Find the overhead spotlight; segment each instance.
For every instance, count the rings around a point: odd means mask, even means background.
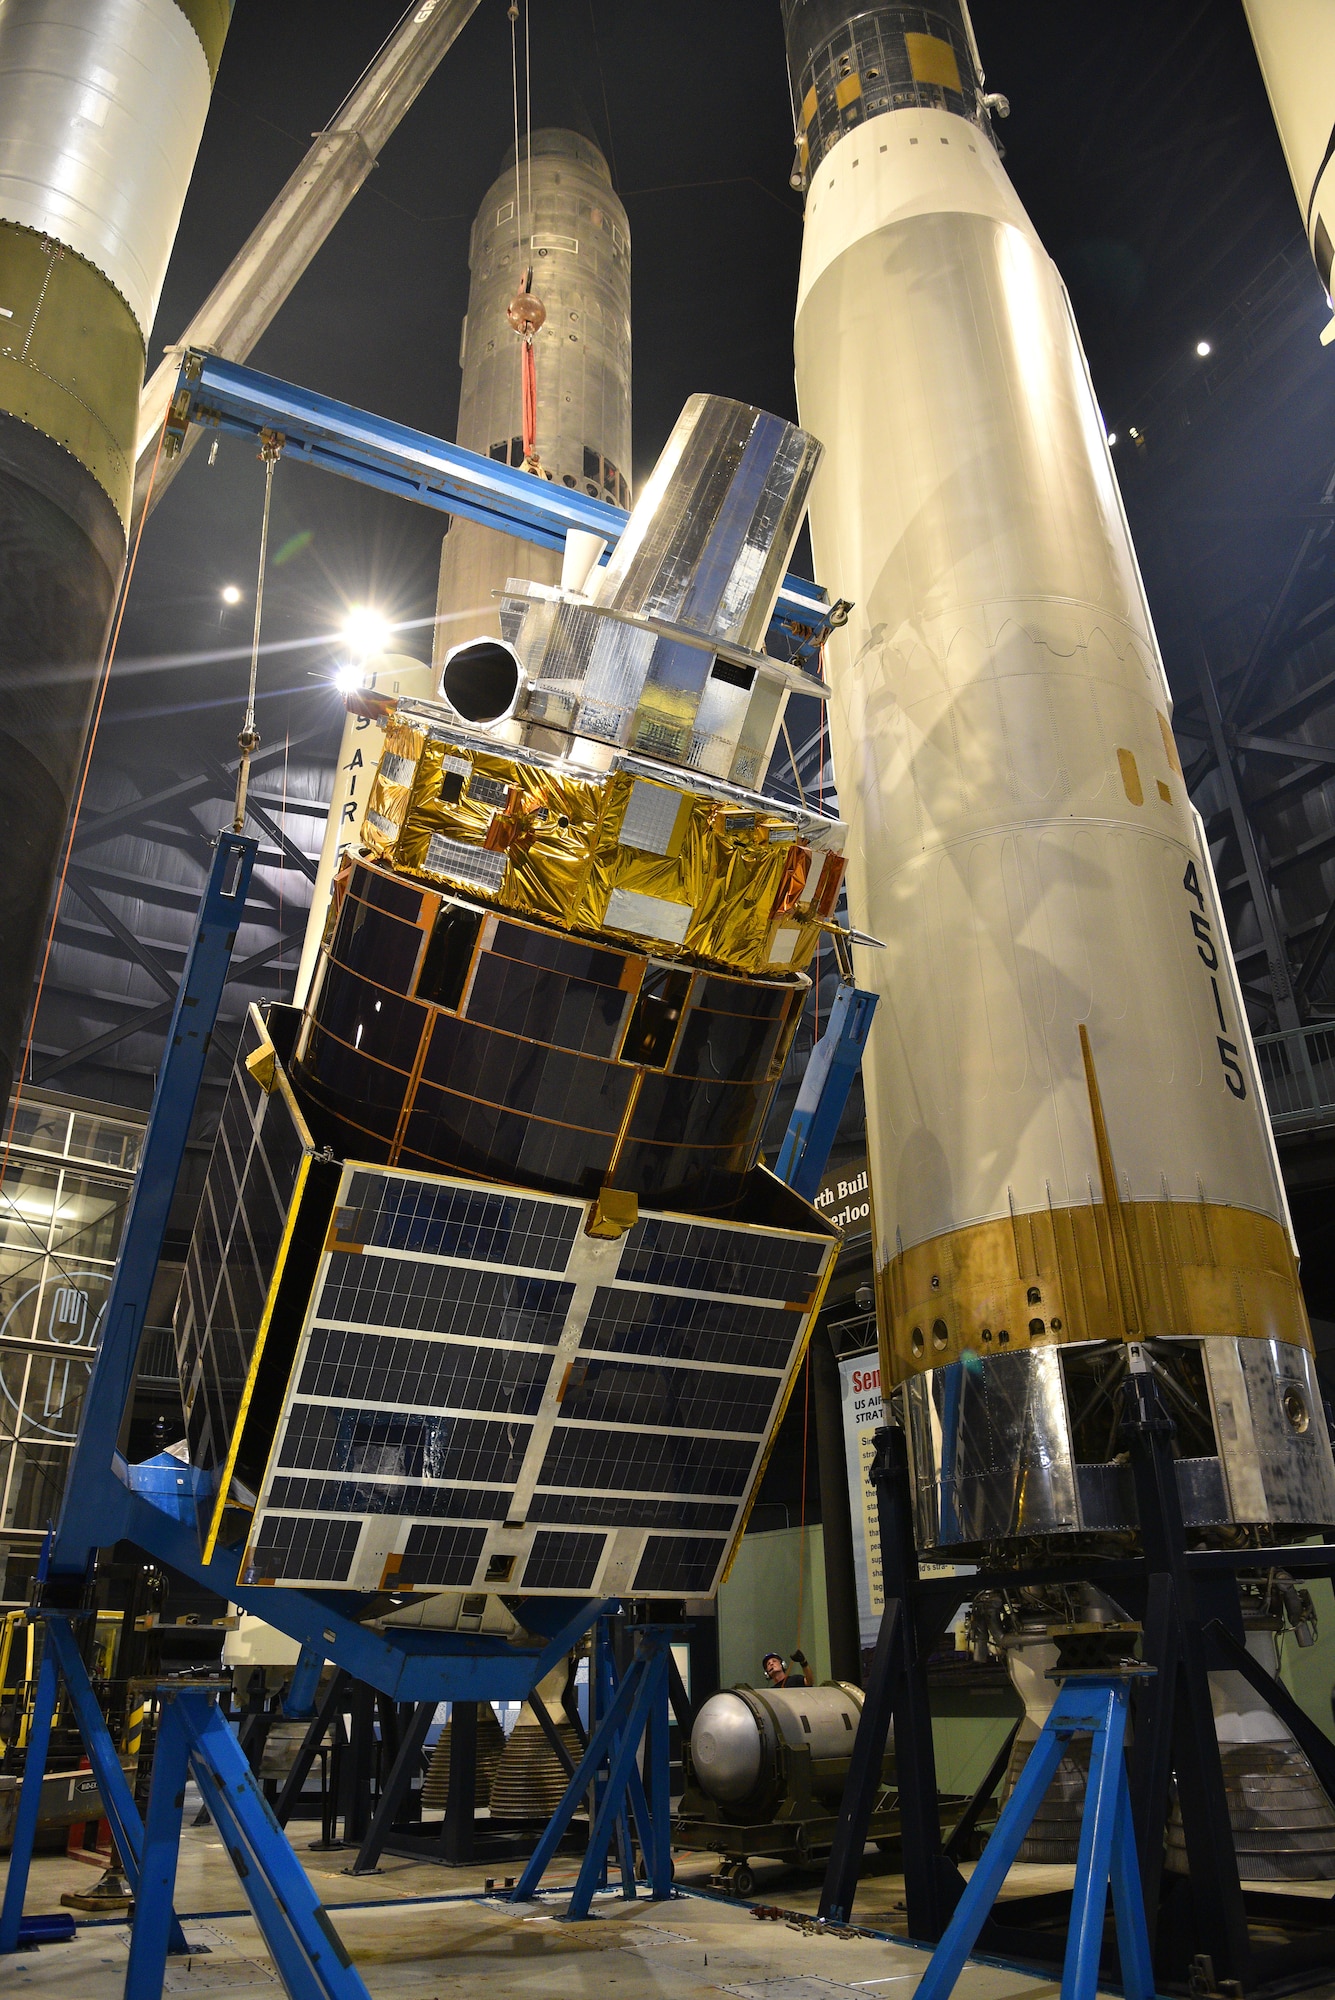
[[[230,583],[222,588],[221,595],[222,602],[227,606],[234,606],[240,603],[242,598],[242,591],[238,586]]]
[[[1109,432],[1107,438],[1108,445],[1112,447],[1116,445],[1118,440],[1116,432]]]
[[[356,604],[351,608],[343,621],[342,633],[350,648],[364,658],[382,651],[390,633],[390,625],[383,615],[371,607]]]
[[[1209,356],[1212,351],[1212,345],[1208,340],[1202,339],[1196,343],[1195,351],[1198,357],[1204,358]]]

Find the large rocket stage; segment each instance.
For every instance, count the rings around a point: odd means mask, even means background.
[[[1335,1481],[1282,1185],[1203,830],[1188,798],[1172,732],[1170,695],[1086,364],[1063,284],[1001,166],[968,17],[958,3],[870,9],[788,0],[785,10],[807,216],[795,338],[800,417],[827,445],[810,506],[815,561],[856,607],[829,649],[832,743],[856,921],[887,945],[859,962],[859,976],[882,996],[865,1064],[883,1368],[910,1436],[921,1547],[969,1546],[1133,1528],[1135,1517],[1117,1431],[1128,1353],[1144,1353],[1179,1421],[1179,1482],[1186,1521],[1196,1528],[1305,1529],[1335,1520]]]

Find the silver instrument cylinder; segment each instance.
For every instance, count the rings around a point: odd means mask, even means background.
[[[775,1801],[781,1780],[780,1747],[809,1751],[812,1761],[812,1787],[816,1794],[836,1802],[842,1792],[863,1703],[862,1691],[848,1683],[831,1683],[797,1689],[736,1687],[716,1693],[703,1703],[693,1726],[690,1748],[693,1773],[702,1790],[722,1806],[763,1810]]]

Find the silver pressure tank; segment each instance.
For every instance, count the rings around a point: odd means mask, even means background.
[[[761,1810],[774,1799],[782,1780],[781,1747],[809,1750],[812,1761],[812,1789],[819,1796],[836,1802],[842,1793],[862,1708],[863,1692],[850,1684],[831,1683],[797,1689],[735,1687],[715,1694],[704,1702],[694,1722],[690,1747],[692,1771],[702,1791],[729,1809],[750,1806]]]

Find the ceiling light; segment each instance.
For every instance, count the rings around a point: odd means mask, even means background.
[[[1129,434],[1132,439],[1137,439],[1140,434],[1137,428],[1132,425],[1129,429]]]
[[[1198,357],[1205,358],[1212,352],[1212,348],[1211,344],[1208,340],[1202,339],[1196,343],[1195,351]]]
[[[1109,432],[1107,438],[1108,445],[1111,447],[1115,446],[1118,440],[1116,432]]]
[[[358,605],[352,607],[344,619],[342,627],[343,636],[352,650],[364,658],[382,651],[390,633],[389,623],[382,614],[368,606]]]
[[[340,694],[345,696],[361,688],[365,678],[364,668],[359,665],[345,664],[336,671],[334,684]]]
[[[235,606],[241,602],[242,592],[238,586],[230,583],[222,588],[221,594],[222,602],[228,606]]]

